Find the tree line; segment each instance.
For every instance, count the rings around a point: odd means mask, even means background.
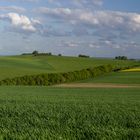
[[[2,80],[0,81],[0,85],[30,85],[47,86],[51,85],[64,83],[71,82],[75,81],[82,80],[90,78],[93,78],[97,76],[102,75],[106,73],[114,71],[118,71],[122,69],[131,68],[129,67],[115,67],[114,69],[113,65],[102,65],[97,67],[84,69],[70,72],[58,73],[50,73],[34,75],[26,75],[21,77],[17,77],[9,79]]]
[[[115,59],[118,60],[128,60],[127,56],[116,56]]]

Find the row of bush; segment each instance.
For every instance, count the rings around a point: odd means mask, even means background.
[[[115,68],[111,65],[103,65],[93,68],[89,68],[77,71],[61,73],[50,73],[35,75],[28,75],[20,77],[16,77],[11,79],[7,79],[0,81],[0,85],[32,85],[47,86],[57,84],[63,83],[76,81],[81,80],[87,79],[89,78],[93,78],[97,76],[102,75],[109,72],[122,70],[123,69],[127,69],[131,67],[125,67]]]
[[[121,67],[123,66],[115,66],[113,70],[115,72],[127,69],[130,69],[135,67],[139,67],[139,64],[134,64],[136,65],[127,66]]]
[[[113,68],[111,65],[105,65],[101,66],[97,66],[99,67],[85,69],[71,72],[59,73],[50,73],[46,74],[32,75],[28,75],[20,77],[16,77],[11,79],[7,79],[0,81],[0,85],[45,85],[45,86],[57,84],[69,82],[80,80],[81,80],[94,77],[105,73],[110,72],[114,69]]]

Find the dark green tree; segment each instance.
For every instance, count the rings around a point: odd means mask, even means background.
[[[39,54],[38,51],[37,52],[36,50],[31,53],[36,56],[37,55]]]

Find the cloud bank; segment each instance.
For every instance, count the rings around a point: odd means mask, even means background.
[[[17,13],[7,13],[9,14],[0,15],[0,20],[2,20],[6,21],[10,23],[11,27],[15,29],[15,31],[18,31],[19,30],[24,33],[24,32],[28,32],[32,33],[37,31],[37,28],[34,26],[41,23],[37,20],[33,19],[29,19],[28,17],[24,15],[20,15]]]
[[[79,53],[82,49],[86,52],[91,53],[91,50],[98,50],[92,53],[99,53],[103,55],[101,52],[105,52],[110,49],[112,51],[112,55],[116,55],[116,51],[118,54],[122,52],[130,55],[128,51],[133,52],[138,55],[137,53],[140,49],[140,43],[139,39],[140,35],[140,12],[134,12],[127,10],[119,10],[107,9],[105,6],[107,2],[102,0],[72,0],[68,1],[64,0],[7,0],[0,0],[0,23],[1,25],[0,30],[0,34],[4,39],[6,35],[10,38],[13,38],[9,35],[13,33],[13,34],[19,36],[16,38],[21,38],[21,45],[23,42],[30,45],[31,50],[31,46],[41,48],[40,44],[44,44],[44,48],[50,46],[50,50],[59,50],[62,48],[66,51],[73,53],[73,51]],[[60,40],[64,40],[63,42],[59,41]],[[108,5],[112,5],[109,2]],[[3,42],[2,38],[0,42]],[[39,44],[38,47],[35,45]],[[123,2],[119,4],[122,5]]]

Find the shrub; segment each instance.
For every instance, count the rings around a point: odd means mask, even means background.
[[[36,56],[37,55],[39,54],[38,51],[37,52],[36,50],[31,53]]]
[[[80,54],[77,56],[80,57],[89,58],[91,56]]]
[[[129,67],[123,67],[113,68],[113,66],[111,65],[103,65],[93,68],[89,68],[77,71],[68,72],[62,73],[52,73],[48,74],[30,75],[26,75],[21,77],[17,77],[10,79],[5,79],[1,81],[0,80],[0,85],[36,85],[41,86],[39,85],[45,86],[57,84],[63,83],[76,81],[81,80],[87,79],[90,78],[94,78],[96,76],[103,75],[101,74],[107,73],[112,71],[116,71],[128,68]]]
[[[62,56],[62,54],[58,54],[58,56]]]

